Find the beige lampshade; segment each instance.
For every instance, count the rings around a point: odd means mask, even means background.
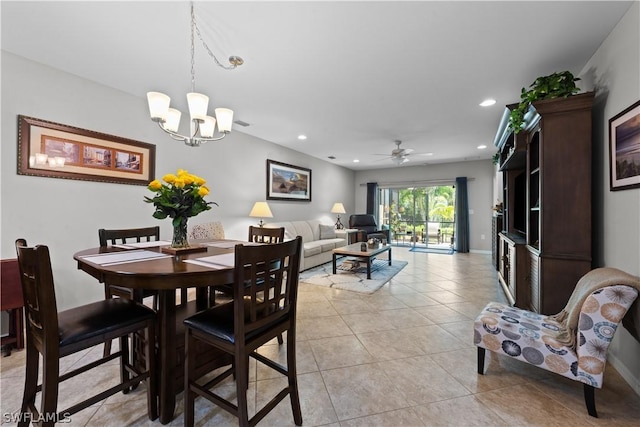
[[[346,213],[345,209],[342,203],[334,203],[334,204],[331,210],[331,213],[343,214]]]
[[[273,215],[267,203],[265,202],[255,202],[255,203],[249,215],[250,217],[265,218],[271,218],[274,216]]]

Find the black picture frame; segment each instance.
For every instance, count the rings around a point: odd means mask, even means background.
[[[266,183],[266,196],[267,200],[276,200],[295,201],[310,202],[312,193],[312,173],[311,169],[267,159],[266,168],[267,176]]]
[[[640,188],[640,100],[639,100],[609,120],[610,189],[612,191],[624,190],[636,188]]]

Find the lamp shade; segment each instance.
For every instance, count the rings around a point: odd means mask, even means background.
[[[211,137],[213,136],[215,129],[216,120],[215,118],[210,116],[206,116],[205,120],[200,126],[200,132],[201,136],[206,138]]]
[[[249,215],[250,217],[265,218],[272,218],[273,216],[271,211],[267,203],[268,202],[255,202],[255,203]]]
[[[170,103],[170,97],[162,93],[158,92],[148,92],[147,95],[149,109],[150,115],[152,120],[165,120],[166,118]]]
[[[218,128],[219,132],[230,132],[232,127],[233,119],[233,112],[231,109],[223,108],[216,108],[215,113],[218,123]]]
[[[187,97],[189,110],[192,122],[194,120],[204,121],[207,115],[207,113],[209,98],[208,96],[198,93],[190,92],[192,93],[187,93]]]
[[[331,213],[343,214],[346,213],[345,209],[342,203],[334,203],[334,204],[331,210]]]
[[[177,132],[180,124],[181,115],[182,113],[178,110],[173,108],[169,108],[166,115],[166,120],[163,126],[167,130],[174,132]]]

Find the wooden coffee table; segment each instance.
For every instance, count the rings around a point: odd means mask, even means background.
[[[384,252],[388,252],[388,264],[392,265],[391,245],[386,245],[380,244],[373,248],[367,247],[366,251],[361,251],[361,243],[357,243],[334,249],[333,250],[332,265],[333,263],[333,274],[337,274],[337,268],[336,261],[338,256],[347,257],[353,257],[367,262],[367,279],[371,279],[371,264],[374,257]]]

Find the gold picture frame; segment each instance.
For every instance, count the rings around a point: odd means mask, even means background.
[[[155,178],[155,145],[107,134],[74,127],[26,116],[18,115],[18,175],[24,175],[90,181],[137,185],[146,185]]]

